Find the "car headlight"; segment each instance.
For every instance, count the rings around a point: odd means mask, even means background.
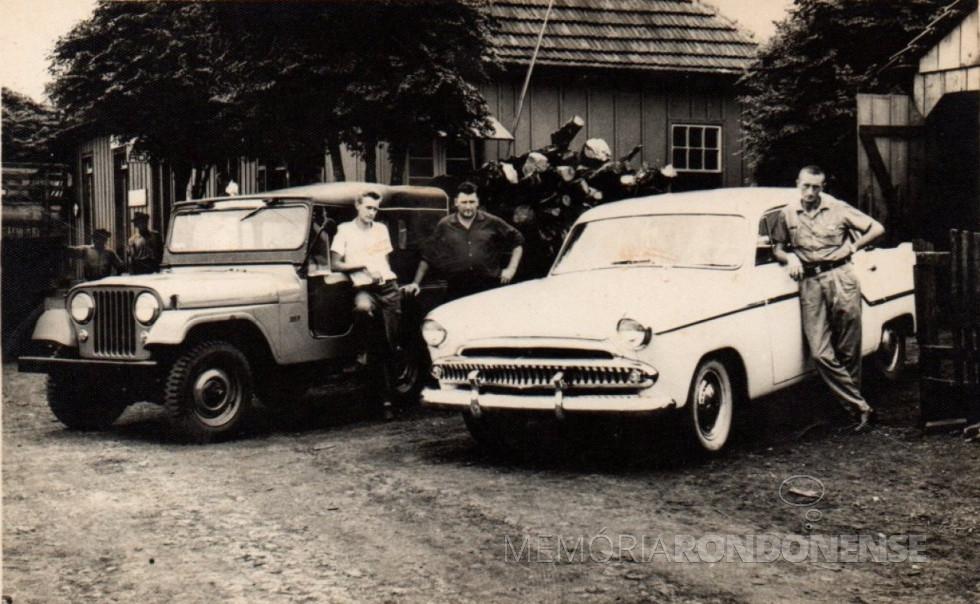
[[[79,292],[73,296],[70,302],[70,313],[73,319],[78,323],[83,324],[89,321],[94,314],[95,304],[93,297],[89,294],[85,292]]]
[[[446,340],[447,332],[444,328],[435,321],[431,319],[424,320],[422,327],[422,332],[423,338],[428,345],[434,347],[438,347]]]
[[[633,350],[639,350],[646,346],[650,341],[652,334],[651,329],[643,325],[637,321],[629,318],[622,318],[617,325],[617,336]]]
[[[134,308],[134,315],[137,321],[144,325],[148,325],[154,322],[159,316],[161,306],[159,301],[156,296],[149,292],[143,292],[136,298]]]

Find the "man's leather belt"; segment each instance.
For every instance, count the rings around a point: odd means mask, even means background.
[[[839,260],[826,262],[806,263],[803,264],[803,277],[807,278],[815,276],[843,266],[849,262],[849,258]]]

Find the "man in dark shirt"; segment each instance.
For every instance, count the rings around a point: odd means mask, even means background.
[[[519,265],[523,251],[524,238],[518,230],[501,219],[479,210],[479,200],[475,184],[464,182],[460,186],[455,199],[456,212],[444,218],[437,224],[412,283],[404,286],[404,293],[415,296],[420,290],[420,284],[431,266],[447,279],[447,301],[484,291],[512,281]],[[501,268],[502,260],[509,252],[510,258],[506,267]]]

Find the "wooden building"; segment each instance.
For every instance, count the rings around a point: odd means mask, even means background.
[[[757,46],[751,35],[697,0],[556,0],[549,13],[549,0],[494,0],[488,7],[501,26],[493,42],[506,65],[505,74],[482,90],[494,119],[495,134],[487,139],[421,141],[410,150],[402,182],[428,185],[443,176],[458,179],[486,161],[504,159],[550,143],[550,133],[576,114],[587,123],[572,144],[574,150],[590,138],[604,138],[618,158],[640,143],[644,147],[636,159],[660,167],[671,163],[679,172],[674,190],[736,186],[749,180],[741,155],[740,111],[733,85],[754,57]],[[105,137],[80,146],[76,168],[83,184],[78,189],[82,233],[89,234],[95,228],[109,228],[116,244],[124,241],[130,229],[128,217],[135,211],[149,212],[153,229],[164,230],[172,201],[184,198],[183,183],[176,183],[166,165],[152,165],[133,156],[130,145]],[[287,166],[267,166],[257,161],[237,161],[221,170],[234,176],[243,194],[292,185]],[[365,167],[355,156],[344,154],[346,179],[363,180]],[[541,41],[526,94],[521,93],[540,34]],[[378,179],[387,183],[392,177],[391,166],[379,161]],[[207,192],[215,194],[223,188],[213,176]],[[331,162],[324,161],[323,179],[332,180]]]
[[[885,70],[904,70],[909,91],[907,95],[858,95],[859,173],[859,197],[863,208],[882,220],[898,239],[924,239],[942,248],[947,248],[950,229],[980,230],[980,13],[977,0],[957,0],[949,5],[933,23],[890,61]]]

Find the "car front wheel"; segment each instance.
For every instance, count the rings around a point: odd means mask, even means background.
[[[714,358],[702,361],[698,366],[691,384],[684,416],[690,443],[698,450],[711,454],[719,452],[725,447],[731,430],[734,406],[734,391],[731,376],[727,367],[721,360]]]
[[[245,355],[232,344],[221,341],[212,341],[199,344],[179,356],[170,371],[166,384],[164,402],[171,424],[180,438],[192,442],[203,443],[227,439],[239,433],[244,427],[253,409],[253,388],[251,368]]]

